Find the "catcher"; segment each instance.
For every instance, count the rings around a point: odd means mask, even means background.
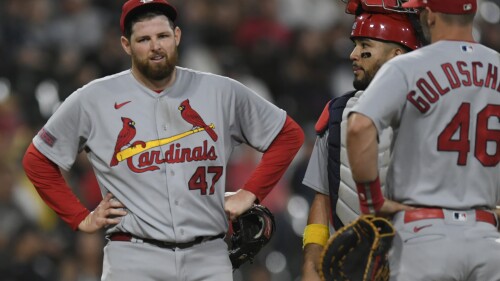
[[[383,235],[394,233],[384,221],[367,218],[356,220],[360,213],[359,203],[355,184],[352,178],[347,158],[345,141],[347,113],[357,101],[382,65],[393,57],[409,52],[421,46],[421,42],[414,15],[403,13],[393,13],[381,2],[379,6],[368,6],[362,1],[348,1],[346,12],[356,15],[350,38],[354,43],[354,48],[350,56],[352,62],[354,75],[353,85],[355,90],[332,100],[328,103],[316,124],[317,139],[302,183],[315,190],[316,194],[311,207],[303,239],[304,253],[303,273],[302,280],[309,281],[320,280],[321,263],[319,261],[330,234],[330,217],[333,229],[338,230],[346,225],[351,230],[342,232],[342,238],[355,233],[359,236],[364,235],[368,242],[378,243],[379,227]],[[381,134],[379,141],[379,161],[381,180],[383,186],[390,156],[389,149],[393,131],[389,128]],[[327,280],[372,280],[374,278],[338,276]],[[325,261],[325,276],[331,276],[330,261]],[[323,258],[328,259],[333,258],[330,253],[324,253]],[[349,266],[352,262],[348,259],[341,264]],[[359,245],[359,242],[351,241],[349,245]],[[333,243],[332,248],[338,247],[338,243]],[[387,242],[381,244],[386,246]]]

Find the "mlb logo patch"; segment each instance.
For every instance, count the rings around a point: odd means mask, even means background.
[[[467,214],[464,212],[453,212],[453,219],[456,221],[462,222],[466,222],[467,220]]]
[[[472,45],[461,45],[461,50],[464,52],[469,53],[473,52],[473,48]]]

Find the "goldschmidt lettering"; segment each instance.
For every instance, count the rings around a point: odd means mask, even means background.
[[[469,64],[463,61],[457,61],[455,64],[449,63],[442,64],[439,72],[435,73],[431,71],[427,71],[425,76],[418,79],[415,85],[416,89],[411,91],[407,94],[407,100],[421,112],[425,113],[443,96],[460,87],[479,87],[492,89],[500,93],[500,82],[498,78],[498,66],[491,63],[485,64],[476,61]],[[447,78],[444,80],[440,80],[435,77],[444,75]]]

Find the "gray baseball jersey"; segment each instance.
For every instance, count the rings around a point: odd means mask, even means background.
[[[497,52],[475,43],[454,41],[439,41],[428,46],[390,60],[379,71],[353,110],[371,118],[379,132],[390,125],[394,129],[392,156],[387,176],[386,189],[391,199],[405,204],[436,207],[440,215],[426,217],[433,208],[427,208],[398,212],[393,218],[394,227],[397,231],[389,257],[392,280],[500,280],[499,262],[500,236],[497,229],[495,216],[485,211],[471,210],[482,208],[494,208],[500,197],[500,174],[498,168],[500,157],[500,81],[498,77],[500,57]],[[490,219],[480,219],[480,214]],[[413,210],[418,216],[410,216]],[[443,271],[443,261],[447,267]]]
[[[334,169],[338,168],[340,177],[338,189],[338,200],[334,206],[336,214],[342,222],[345,225],[351,222],[359,216],[360,212],[359,200],[357,195],[356,186],[353,180],[347,155],[346,142],[347,117],[351,109],[357,102],[363,91],[357,91],[354,96],[349,99],[342,113],[342,120],[340,128],[340,163],[339,167],[330,167],[330,169]],[[303,184],[320,193],[329,195],[329,187],[328,172],[332,173],[335,171],[327,171],[329,152],[328,144],[329,130],[326,130],[324,134],[317,136],[304,177]],[[379,143],[379,173],[383,189],[385,189],[385,178],[390,158],[390,143],[392,136],[392,128],[387,128],[382,132]]]
[[[379,132],[390,125],[394,130],[393,153],[387,177],[387,188],[391,198],[405,204],[432,206],[454,209],[465,209],[481,207],[493,208],[500,200],[500,174],[497,166],[500,161],[500,80],[498,76],[500,64],[500,55],[495,51],[476,43],[452,41],[439,41],[439,42],[395,58],[384,65],[377,74],[372,82],[353,110],[371,118]]]
[[[262,98],[240,83],[229,78],[177,67],[177,78],[172,86],[159,93],[150,90],[138,82],[129,70],[91,82],[71,95],[54,114],[33,141],[37,149],[62,168],[68,171],[74,162],[79,151],[86,150],[103,194],[110,192],[127,207],[128,213],[119,224],[109,229],[108,232],[119,231],[127,232],[143,238],[180,242],[192,241],[196,236],[213,236],[227,231],[228,222],[224,209],[226,166],[233,148],[241,143],[247,143],[260,151],[265,151],[281,129],[286,119],[286,113]]]

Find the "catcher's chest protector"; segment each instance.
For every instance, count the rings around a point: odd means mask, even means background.
[[[330,103],[329,110],[328,131],[329,129],[328,140],[328,159],[327,166],[330,198],[333,223],[334,228],[338,229],[344,226],[344,225],[340,219],[336,214],[336,208],[339,197],[339,189],[341,178],[340,174],[341,164],[341,149],[342,145],[341,140],[341,123],[343,118],[343,114],[348,101],[355,95],[357,91],[352,91],[340,97],[336,98]]]

